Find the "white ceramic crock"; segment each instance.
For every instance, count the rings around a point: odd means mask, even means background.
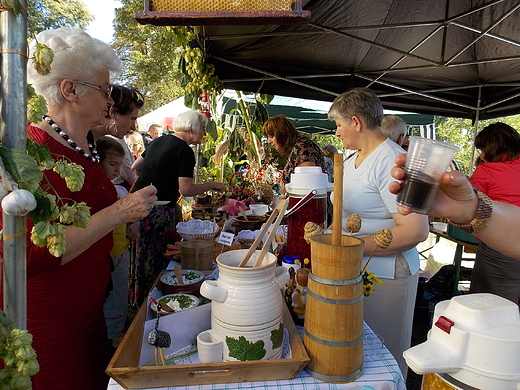
[[[226,252],[218,256],[216,260],[219,268],[219,279],[215,281],[204,281],[200,290],[202,296],[212,300],[211,312],[212,336],[217,340],[223,341],[224,346],[223,357],[224,361],[278,359],[282,352],[280,336],[283,340],[283,330],[282,311],[284,302],[281,293],[281,289],[288,280],[289,276],[286,267],[276,267],[277,258],[273,254],[267,253],[260,267],[252,268],[260,251],[255,251],[245,267],[237,267],[248,251],[247,249]],[[237,357],[237,349],[246,352]]]

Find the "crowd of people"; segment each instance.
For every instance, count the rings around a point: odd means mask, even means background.
[[[136,130],[136,120],[146,101],[136,88],[112,84],[111,80],[121,69],[120,61],[110,47],[78,29],[60,28],[39,33],[34,43],[47,44],[55,52],[51,72],[43,76],[35,70],[31,58],[28,65],[28,81],[47,101],[48,110],[40,122],[27,124],[28,136],[49,148],[53,155],[81,165],[85,174],[85,183],[81,191],[71,192],[57,173],[47,171],[47,178],[60,198],[86,202],[90,208],[91,220],[85,229],[70,226],[65,229],[66,252],[57,258],[27,238],[27,324],[41,369],[33,378],[33,389],[105,389],[108,382],[105,370],[112,353],[110,341],[123,333],[128,306],[141,306],[160,271],[166,267],[164,254],[168,244],[175,242],[175,205],[181,196],[194,196],[210,190],[225,191],[225,184],[218,182],[194,183],[195,155],[191,146],[201,143],[206,133],[207,117],[193,109],[177,115],[173,124],[174,133],[160,136],[160,128],[153,124],[142,137]],[[331,105],[328,115],[344,148],[356,152],[344,158],[343,228],[349,215],[358,214],[363,222],[357,235],[365,240],[363,264],[371,257],[370,271],[384,282],[377,293],[365,298],[364,319],[374,332],[381,335],[406,376],[407,369],[402,353],[410,346],[420,258],[416,246],[428,237],[428,215],[447,218],[455,225],[468,228],[483,241],[477,254],[471,292],[494,292],[518,303],[520,295],[520,261],[516,226],[519,222],[520,188],[515,179],[520,169],[520,134],[502,122],[488,126],[474,139],[481,163],[469,179],[457,171],[446,173],[426,216],[395,204],[404,175],[406,124],[400,117],[383,115],[383,107],[374,92],[365,88],[354,88],[338,96]],[[296,167],[318,166],[333,180],[333,159],[338,150],[332,144],[322,148],[299,133],[289,119],[281,115],[267,120],[261,129],[268,143],[288,159],[282,172],[282,194]],[[393,239],[388,249],[377,251],[372,237],[383,229],[390,229]],[[27,232],[31,233],[32,221],[27,217]]]

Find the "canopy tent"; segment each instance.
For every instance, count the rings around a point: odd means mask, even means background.
[[[154,124],[158,124],[162,126],[162,131],[171,131],[174,117],[179,114],[190,109],[184,105],[184,98],[179,98],[162,106],[155,110],[145,115],[138,117],[137,122],[138,130],[142,132],[147,132],[150,125]]]
[[[327,102],[281,96],[275,96],[267,108],[268,113],[270,117],[282,114],[288,117],[299,131],[309,133],[330,134],[334,134],[335,130],[335,124],[328,119],[327,113],[331,103]],[[175,116],[189,109],[184,106],[184,98],[180,97],[137,119],[139,131],[147,131],[149,126],[154,123],[159,124],[163,127],[163,131],[172,130],[172,123]],[[433,115],[429,115],[401,112],[385,111],[385,114],[395,114],[403,118],[409,126],[424,126],[433,124],[434,120]],[[222,111],[223,115],[229,115],[236,106],[236,97],[234,92],[228,91],[224,96],[222,100]],[[252,95],[245,95],[244,100],[249,103],[255,101]]]
[[[310,100],[306,99],[283,96],[275,96],[267,107],[269,117],[276,116],[282,114],[292,121],[297,130],[307,133],[316,134],[334,134],[336,128],[334,123],[328,119],[328,111],[332,102]],[[402,112],[386,111],[385,109],[385,114],[395,114],[404,119],[408,126],[424,126],[434,124],[434,119],[433,115],[428,115]],[[223,112],[228,114],[237,105],[233,101],[233,94],[226,94],[223,100]],[[253,97],[245,95],[243,99],[249,102],[253,102]]]
[[[386,109],[391,109],[446,116],[469,118],[476,120],[511,115],[520,112],[520,43],[517,39],[520,34],[520,2],[512,0],[433,0],[425,1],[391,0],[303,0],[303,9],[312,12],[308,23],[295,25],[207,25],[202,28],[200,43],[213,64],[225,88],[318,100],[331,101],[340,93],[350,88],[359,86],[371,88],[377,93]],[[157,16],[152,24],[167,24]]]

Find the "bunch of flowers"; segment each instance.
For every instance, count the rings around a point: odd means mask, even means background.
[[[363,279],[363,290],[364,296],[369,296],[374,290],[373,284],[384,285],[375,275],[376,274],[369,272],[368,265],[374,254],[377,249],[387,249],[391,244],[393,237],[392,232],[388,229],[383,229],[373,236],[373,240],[376,245],[361,272]],[[351,214],[347,220],[346,226],[346,230],[350,232],[352,235],[360,231],[362,221],[358,214]]]
[[[303,261],[303,265],[302,263],[301,268],[310,268],[310,260],[307,258],[306,257]],[[299,261],[298,259],[294,261],[294,264],[299,265],[300,265],[300,259]]]
[[[257,168],[244,164],[239,166],[237,171],[230,179],[231,197],[240,200],[247,200],[251,203],[258,203],[271,204],[280,187],[281,176],[279,171],[270,166]]]
[[[374,286],[374,284],[383,286],[385,284],[380,281],[380,279],[376,277],[374,273],[371,273],[368,268],[365,268],[363,275],[363,292],[364,296],[369,296],[374,290],[373,284]]]

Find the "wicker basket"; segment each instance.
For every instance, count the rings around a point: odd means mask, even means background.
[[[180,236],[184,239],[189,240],[201,239],[206,240],[212,240],[218,232],[220,228],[219,228],[218,224],[212,221],[196,219],[192,219],[186,222],[179,222],[177,225],[177,231]]]

